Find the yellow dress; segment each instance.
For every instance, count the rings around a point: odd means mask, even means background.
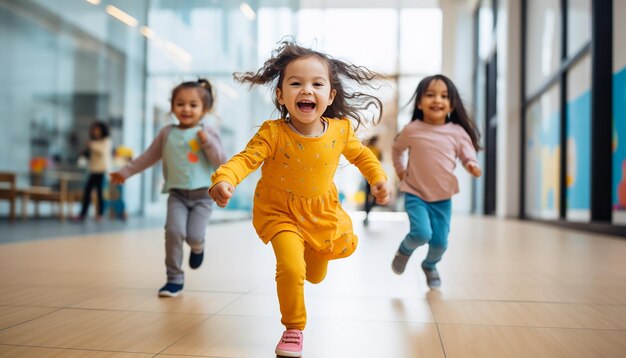
[[[386,176],[376,156],[355,136],[351,123],[348,119],[323,119],[328,123],[326,132],[318,137],[305,137],[293,131],[283,119],[265,121],[243,151],[236,155],[218,169],[212,177],[213,184],[224,181],[236,186],[248,175],[262,165],[262,175],[257,184],[254,196],[253,217],[253,224],[261,240],[266,244],[280,231],[291,231],[301,236],[304,240],[321,258],[332,259],[346,257],[353,253],[356,248],[358,239],[353,231],[351,219],[341,206],[333,179],[342,154],[353,164],[357,166],[371,185],[386,180]]]

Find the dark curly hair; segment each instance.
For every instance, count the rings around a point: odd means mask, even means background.
[[[110,134],[109,127],[105,122],[101,121],[94,121],[90,126],[89,132],[89,136],[91,140],[96,140],[103,139],[109,137]],[[100,137],[95,136],[94,131],[97,127],[100,131]]]
[[[352,91],[343,84],[344,80],[375,89],[379,88],[371,84],[374,79],[379,78],[378,74],[362,66],[358,66],[333,58],[326,54],[300,46],[290,41],[282,41],[277,49],[273,51],[271,56],[257,72],[241,72],[233,74],[233,78],[240,83],[249,83],[251,88],[255,85],[264,85],[273,82],[275,94],[277,88],[282,90],[284,73],[287,66],[295,60],[311,57],[317,57],[328,66],[331,89],[336,91],[336,95],[332,104],[328,106],[322,116],[329,118],[349,118],[357,122],[357,128],[368,120],[361,112],[373,105],[379,112],[372,120],[373,124],[377,124],[381,120],[383,109],[382,101],[378,98],[365,93]],[[286,107],[280,104],[277,98],[274,98],[274,104],[281,114],[281,118],[287,118],[288,114]]]

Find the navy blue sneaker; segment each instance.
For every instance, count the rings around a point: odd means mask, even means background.
[[[193,269],[200,267],[203,261],[204,254],[204,250],[203,252],[197,254],[192,251],[191,252],[189,258],[189,266]]]
[[[183,287],[183,284],[167,283],[159,290],[158,295],[161,297],[175,297],[179,295],[182,291]]]

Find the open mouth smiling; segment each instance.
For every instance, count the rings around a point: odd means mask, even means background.
[[[314,110],[316,106],[316,104],[312,102],[308,101],[301,101],[297,103],[297,107],[301,110],[305,112],[309,112]]]

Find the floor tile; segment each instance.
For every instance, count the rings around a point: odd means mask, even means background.
[[[429,323],[434,322],[427,300],[376,298],[345,298],[314,296],[307,296],[305,300],[308,318],[383,321],[395,321]],[[277,296],[269,294],[249,294],[238,299],[219,313],[225,315],[236,315],[280,317],[280,313]]]
[[[354,320],[338,320],[310,319],[304,334],[304,344],[303,357],[317,357],[321,358],[344,357],[443,357],[443,353],[435,325],[403,322],[378,322]],[[164,353],[184,355],[204,355],[220,357],[271,357],[283,329],[278,318],[250,316],[230,316],[218,315],[212,317],[196,330],[167,349]]]
[[[626,355],[626,331],[567,329],[514,327],[471,325],[455,325],[439,324],[439,330],[447,358],[466,358],[491,357],[514,358],[542,357],[551,358],[594,358],[598,357],[611,358],[620,358]]]
[[[0,306],[0,330],[34,319],[41,317],[57,310],[53,308],[29,307]]]
[[[85,310],[71,309],[65,309],[47,315],[38,319],[0,331],[0,343],[18,345],[45,347],[83,349],[146,353],[158,353],[179,339],[196,326],[205,320],[209,316],[192,314],[154,313]]]
[[[56,358],[140,358],[146,358],[153,357],[155,354],[128,353],[122,352],[108,352],[87,350],[64,349],[14,346],[0,345],[0,357],[15,358],[31,358],[35,357]]]
[[[431,302],[432,311],[437,323],[466,324],[495,325],[564,328],[577,328],[626,330],[626,306],[609,306],[551,303],[515,302],[490,302],[433,300]]]
[[[203,292],[193,291],[185,289],[179,296],[171,298],[158,297],[157,290],[145,290],[117,289],[112,291],[106,292],[96,297],[82,301],[71,306],[73,308],[78,308],[100,310],[133,311],[142,312],[196,313],[209,314],[216,313],[234,301],[242,295],[240,294],[213,292]]]

